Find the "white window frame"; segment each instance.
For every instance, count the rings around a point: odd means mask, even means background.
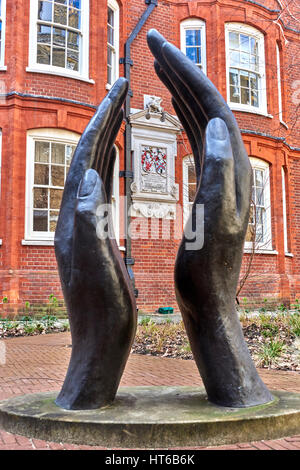
[[[280,50],[278,45],[276,42],[276,51],[277,67],[277,71],[278,91],[278,114],[280,122],[283,122],[282,105],[282,97],[281,78],[281,69]]]
[[[2,130],[0,127],[0,202],[1,200],[1,194],[2,178]]]
[[[185,227],[185,225],[188,219],[190,214],[190,210],[189,207],[193,205],[193,202],[189,201],[189,194],[188,192],[189,188],[188,171],[189,167],[194,167],[194,159],[193,155],[189,155],[185,157],[184,157],[182,161],[183,163],[183,187],[182,185],[183,191],[183,223]]]
[[[113,56],[112,79],[112,83],[108,83],[107,79],[106,89],[110,89],[114,83],[119,77],[119,46],[120,34],[119,30],[120,26],[120,9],[118,4],[116,0],[108,0],[107,5],[107,9],[110,8],[114,13],[114,47],[112,48],[107,41],[107,48],[113,49]],[[106,70],[106,79],[108,78]]]
[[[253,170],[256,169],[264,171],[264,205],[265,209],[264,224],[266,231],[268,235],[268,239],[261,242],[255,242],[255,251],[257,250],[260,252],[268,252],[272,251],[272,235],[271,212],[271,208],[270,185],[270,168],[269,164],[265,161],[258,158],[253,157],[249,157],[251,165]],[[253,249],[253,242],[245,241],[245,245],[244,247],[246,251]]]
[[[206,26],[205,22],[199,19],[195,18],[188,18],[180,23],[180,47],[182,52],[186,55],[186,30],[200,30],[201,36],[201,45],[202,49],[201,52],[202,60],[201,69],[206,75]]]
[[[89,0],[82,0],[81,13],[81,28],[82,38],[79,57],[79,71],[73,71],[69,69],[50,65],[37,63],[37,37],[38,15],[38,0],[30,0],[30,17],[29,40],[29,57],[28,66],[25,71],[29,72],[44,73],[49,74],[73,78],[89,82],[90,83],[96,83],[89,78]]]
[[[27,146],[26,150],[27,154],[26,163],[26,189],[25,212],[25,240],[23,240],[22,244],[35,244],[30,242],[36,241],[39,244],[54,244],[54,232],[33,232],[33,198],[34,176],[34,168],[35,146],[35,141],[41,141],[67,144],[76,146],[80,138],[80,135],[73,132],[60,129],[44,128],[42,129],[35,129],[27,132]]]
[[[227,100],[228,104],[232,110],[248,112],[265,115],[269,117],[273,117],[267,113],[266,73],[265,58],[264,35],[259,31],[253,27],[242,23],[225,23],[225,37],[226,59],[226,70],[227,92]],[[230,67],[229,42],[229,32],[234,32],[247,35],[255,38],[258,42],[258,46],[259,68],[258,72],[252,72],[259,75],[259,83],[258,87],[259,91],[259,107],[257,107],[240,103],[235,103],[230,101],[230,77],[229,73]],[[243,69],[243,67],[231,67],[243,70],[248,70],[247,68]]]
[[[0,203],[1,201],[1,185],[2,179],[1,181],[2,171],[2,129],[0,129]],[[2,244],[2,239],[0,239],[0,247]]]
[[[115,146],[116,152],[116,156],[113,175],[113,183],[111,203],[112,203],[112,215],[115,237],[116,241],[119,246],[120,230],[120,200],[119,177],[119,150],[117,146]]]
[[[286,172],[284,168],[285,167],[281,167],[282,181],[282,191],[283,211],[283,223],[284,243],[284,253],[289,255],[288,238],[287,217],[287,210],[286,189]]]
[[[0,70],[7,70],[7,68],[5,65],[5,47],[6,27],[6,0],[2,0],[1,3],[0,19],[2,23],[1,43],[0,50],[1,50],[0,63]]]

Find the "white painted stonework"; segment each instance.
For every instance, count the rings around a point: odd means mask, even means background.
[[[150,112],[150,119],[145,118],[149,116],[149,110],[143,110],[135,113],[130,116],[130,120],[132,127],[132,140],[133,158],[134,180],[131,186],[133,203],[131,216],[136,217],[150,217],[174,219],[176,212],[176,204],[178,200],[178,185],[175,181],[175,160],[177,152],[177,145],[176,136],[181,130],[179,120],[164,111],[163,120],[160,112]]]

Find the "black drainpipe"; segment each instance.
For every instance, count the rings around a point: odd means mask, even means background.
[[[128,228],[131,220],[129,212],[132,203],[131,192],[131,185],[134,177],[132,167],[132,136],[131,125],[129,121],[131,99],[133,95],[131,88],[131,67],[133,66],[133,62],[131,58],[131,45],[134,40],[158,3],[158,0],[145,0],[145,2],[148,6],[130,35],[125,44],[124,58],[120,58],[120,64],[124,64],[125,77],[129,83],[129,90],[125,104],[125,118],[126,122],[125,127],[125,171],[120,172],[120,176],[125,178],[126,211],[125,219],[126,223],[125,232],[126,236],[125,245],[125,255],[124,260],[130,277],[132,281],[136,297],[138,296],[138,292],[135,286],[134,274],[132,268],[134,264],[134,260],[132,257],[131,239],[128,235]]]

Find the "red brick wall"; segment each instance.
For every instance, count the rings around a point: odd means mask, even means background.
[[[287,301],[300,295],[300,233],[298,228],[300,220],[300,197],[299,152],[290,147],[300,147],[299,122],[296,118],[299,114],[300,89],[299,36],[293,29],[300,29],[287,10],[281,17],[282,30],[274,23],[280,13],[278,5],[275,0],[259,0],[266,8],[240,0],[198,1],[159,0],[158,4],[132,45],[133,66],[131,70],[133,95],[131,107],[143,109],[143,94],[152,94],[162,97],[164,109],[174,115],[170,100],[170,95],[155,75],[152,57],[146,43],[146,32],[151,28],[156,28],[171,42],[180,47],[180,21],[189,17],[197,17],[206,21],[207,46],[207,74],[226,99],[225,47],[224,24],[229,21],[244,22],[261,30],[265,37],[268,111],[271,117],[235,112],[249,155],[268,161],[270,166],[273,248],[278,254],[255,256],[250,275],[240,295],[256,303],[267,297],[271,301]],[[2,130],[2,165],[0,219],[0,237],[3,241],[0,251],[0,304],[3,295],[8,295],[11,305],[22,306],[27,301],[40,304],[46,302],[50,293],[62,298],[53,247],[22,246],[25,229],[26,135],[28,129],[44,127],[60,128],[82,133],[94,111],[106,92],[106,0],[90,0],[90,77],[96,84],[64,77],[26,72],[28,64],[29,2],[24,0],[7,1],[6,58],[7,71],[0,71],[1,93],[14,92],[73,100],[90,106],[14,95],[0,100],[0,126]],[[162,306],[172,306],[177,310],[173,281],[173,267],[179,240],[149,239],[148,233],[132,244],[136,285],[139,290],[138,307],[142,310],[151,312]],[[120,56],[122,57],[124,43],[147,6],[143,0],[124,0],[120,3]],[[283,243],[281,168],[284,164],[288,170],[288,180],[286,185],[289,241],[293,257],[285,257]],[[283,118],[289,129],[279,123],[276,54],[276,42],[280,45],[282,64]],[[182,158],[187,154],[186,145],[179,143],[176,161],[176,183],[182,183]],[[118,142],[120,153],[120,170],[124,170],[123,135],[120,131]],[[124,180],[120,178],[120,195],[124,195]],[[182,187],[180,186],[180,203],[182,203]],[[120,76],[125,71],[120,65]],[[246,254],[242,274],[247,262]],[[256,135],[265,133],[267,137]]]

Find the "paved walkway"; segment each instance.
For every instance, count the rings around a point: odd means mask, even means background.
[[[70,344],[71,339],[69,333],[61,333],[37,336],[13,338],[0,341],[0,401],[13,396],[46,391],[54,391],[59,390],[63,382],[69,361],[71,351]],[[203,385],[193,361],[147,356],[132,354],[129,360],[121,382],[122,386],[153,385]],[[10,434],[0,429],[0,450],[65,449],[90,449],[90,446],[79,446],[62,443],[54,443]],[[236,450],[300,450],[300,428],[299,435],[278,440],[244,443],[209,448],[209,449]],[[296,372],[271,371],[260,369],[259,373],[263,380],[270,389],[300,392],[300,374]],[[93,447],[93,449],[104,449],[99,447]],[[4,351],[6,360],[4,365]]]

